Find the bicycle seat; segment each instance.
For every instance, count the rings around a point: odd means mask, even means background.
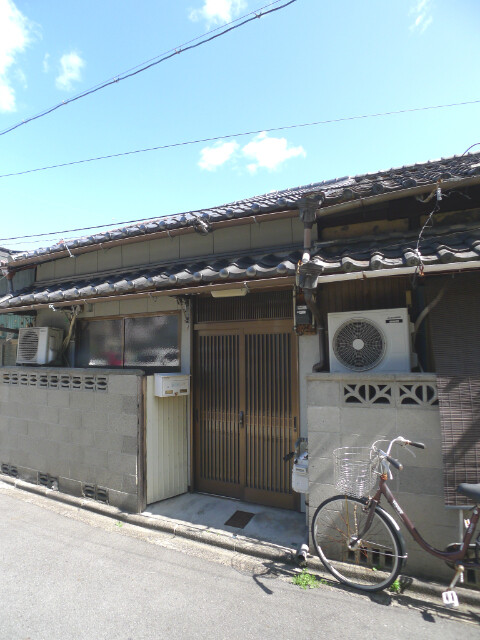
[[[480,483],[476,484],[460,483],[457,488],[457,492],[473,500],[476,504],[480,503]]]

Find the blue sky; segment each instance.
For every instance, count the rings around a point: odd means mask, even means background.
[[[217,39],[0,136],[0,175],[50,165],[166,144],[317,121],[480,99],[478,56],[480,6],[477,0],[345,0],[341,1],[299,0],[286,8],[256,20]],[[480,104],[291,129],[145,153],[0,179],[1,238],[154,217],[212,206],[272,191],[346,175],[353,175],[462,153],[479,139]],[[273,0],[123,0],[61,0],[0,0],[0,131],[265,4]],[[0,241],[0,245],[22,250],[54,243],[57,237],[35,243]]]

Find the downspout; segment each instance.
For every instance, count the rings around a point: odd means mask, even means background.
[[[317,210],[324,200],[323,192],[322,194],[309,197],[302,198],[299,204],[300,219],[304,225],[304,243],[302,259],[302,264],[310,261],[312,248],[312,229],[317,217]],[[316,372],[324,370],[326,362],[325,351],[325,330],[322,318],[315,303],[314,294],[316,290],[316,279],[308,275],[302,287],[306,304],[315,319],[319,341],[319,352],[320,356],[319,360],[313,367],[313,371]]]
[[[14,272],[10,272],[7,268],[4,273],[5,273],[5,277],[7,281],[7,288],[8,294],[14,295],[14,289],[13,284]]]

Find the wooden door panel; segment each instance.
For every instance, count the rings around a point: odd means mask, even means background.
[[[240,458],[242,450],[240,439],[239,409],[240,397],[239,381],[240,365],[240,334],[213,334],[201,332],[197,337],[196,390],[197,395],[195,416],[197,424],[197,489],[216,492],[228,491],[228,495],[239,496],[243,479]]]
[[[296,339],[291,329],[291,323],[276,323],[272,326],[264,323],[249,323],[239,328],[229,330],[223,323],[221,329],[196,332],[196,388],[195,411],[196,489],[286,508],[294,508],[298,501],[291,489],[291,465],[283,463],[283,456],[292,450],[297,434],[297,396]]]
[[[262,333],[260,334],[246,334],[245,339],[246,373],[246,496],[250,499],[277,506],[294,507],[294,498],[291,488],[291,467],[283,462],[284,455],[292,450],[295,437],[296,423],[293,380],[294,374],[292,354],[293,333]]]

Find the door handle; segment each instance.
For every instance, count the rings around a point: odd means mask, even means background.
[[[240,428],[243,428],[244,424],[244,411],[240,411],[239,414],[239,424]]]

